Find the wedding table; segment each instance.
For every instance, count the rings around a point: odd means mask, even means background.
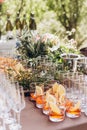
[[[49,122],[48,116],[44,115],[41,110],[41,109],[36,108],[35,104],[33,102],[29,101],[29,97],[25,98],[26,102],[26,106],[24,110],[22,110],[21,115],[21,120],[22,130],[86,130],[87,128],[87,117],[82,113],[80,117],[75,119],[72,119],[65,117],[65,120],[62,122],[58,123],[54,123],[50,121]],[[2,55],[2,49],[3,51],[6,50],[4,51],[8,50],[7,51],[6,53],[10,51],[13,53],[13,49],[14,50],[16,46],[16,42],[13,38],[13,40],[9,40],[8,42],[3,44],[4,43],[0,43],[0,51]]]
[[[52,123],[54,122],[49,121],[48,116],[44,115],[41,110],[41,109],[36,108],[35,104],[33,102],[29,101],[29,98],[24,99],[26,100],[26,106],[24,110],[22,111],[21,116],[21,120],[22,130],[87,130],[87,118],[82,112],[82,114],[79,118],[73,119],[72,119],[65,117],[65,120],[62,122],[56,123]]]

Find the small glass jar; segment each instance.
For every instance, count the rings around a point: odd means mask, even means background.
[[[81,110],[79,109],[73,110],[70,108],[66,110],[66,116],[70,118],[76,118],[80,116],[81,114]]]
[[[36,107],[39,108],[43,108],[44,104],[45,104],[45,100],[43,95],[40,95],[36,97]]]
[[[43,111],[42,109],[43,113],[43,114],[48,115],[49,115],[50,109],[49,105],[46,103],[45,103],[43,107]]]
[[[53,122],[60,122],[64,120],[65,118],[65,110],[60,108],[58,109],[60,109],[60,113],[57,113],[50,110],[49,115],[49,120]]]

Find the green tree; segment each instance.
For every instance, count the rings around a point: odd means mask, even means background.
[[[73,30],[71,29],[77,29],[78,23],[79,23],[81,19],[80,20],[81,16],[81,11],[83,6],[83,2],[86,0],[47,0],[47,4],[49,8],[49,10],[54,10],[56,12],[57,16],[57,18],[65,28],[67,32],[68,30],[69,32]],[[69,33],[68,38],[70,39],[75,37],[75,33]]]

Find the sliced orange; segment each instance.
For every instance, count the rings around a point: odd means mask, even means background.
[[[75,104],[76,105],[72,107],[71,106],[70,111],[78,111],[76,110],[80,109],[81,102],[79,101]]]
[[[46,101],[49,103],[56,103],[57,102],[55,97],[53,95],[49,94],[48,94],[46,98]]]
[[[61,95],[66,95],[66,91],[63,85],[60,84],[59,87],[59,95],[61,98]]]
[[[66,99],[65,94],[62,94],[59,98],[59,103],[64,103]]]
[[[36,95],[43,95],[43,91],[41,87],[40,86],[36,86],[36,91],[35,89]]]
[[[52,91],[53,89],[53,93],[54,95],[57,91],[59,86],[57,82],[53,84]]]
[[[49,103],[51,111],[55,113],[60,114],[61,112],[57,105],[57,104],[50,102],[50,105]]]
[[[47,90],[47,92],[52,93],[52,88],[48,89],[50,90]]]
[[[46,93],[46,100],[48,100],[50,92],[48,90]]]
[[[55,96],[58,101],[59,97],[59,93],[56,92],[55,95]]]

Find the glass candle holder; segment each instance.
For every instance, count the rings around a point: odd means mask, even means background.
[[[42,109],[43,113],[43,114],[48,115],[49,115],[50,109],[49,105],[45,103],[43,107],[43,111]]]
[[[43,95],[39,95],[41,96],[37,96],[36,101],[36,107],[39,108],[43,108],[44,104],[45,104],[45,100]]]
[[[81,115],[81,111],[80,108],[73,110],[75,109],[68,108],[66,111],[66,116],[70,118],[76,118],[80,116]]]
[[[30,100],[32,101],[36,101],[37,96],[36,95],[35,93],[31,93],[30,96]]]
[[[64,120],[65,118],[65,110],[60,108],[60,113],[52,112],[54,111],[50,110],[49,115],[49,120],[53,122],[60,122]]]

